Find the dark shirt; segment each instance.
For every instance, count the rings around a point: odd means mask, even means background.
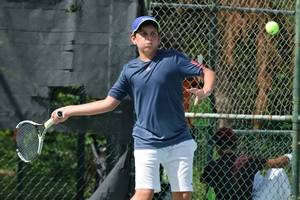
[[[227,153],[222,156],[217,160],[213,160],[205,167],[202,175],[201,180],[209,186],[214,188],[215,193],[218,200],[252,200],[252,192],[254,177],[257,171],[261,170],[266,163],[265,159],[258,158],[248,155],[236,155],[232,153]]]
[[[195,76],[200,76],[203,72],[203,66],[188,58],[184,55],[174,50],[158,50],[155,56],[151,61],[145,62],[137,58],[132,60],[124,66],[119,78],[109,92],[108,95],[121,101],[127,94],[133,99],[135,111],[137,119],[133,129],[134,147],[138,149],[160,148],[172,145],[188,140],[192,139],[185,120],[183,104],[183,94],[182,83],[185,78]]]

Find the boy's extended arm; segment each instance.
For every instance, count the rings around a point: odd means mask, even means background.
[[[51,117],[54,119],[55,123],[60,123],[66,120],[70,117],[75,116],[86,116],[99,114],[108,112],[114,110],[120,103],[121,102],[116,99],[112,97],[108,96],[105,99],[92,102],[84,104],[76,105],[72,105],[56,109],[56,110],[52,112]],[[64,114],[62,118],[58,118],[56,112],[60,111]]]

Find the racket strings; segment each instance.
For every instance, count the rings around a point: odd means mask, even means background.
[[[37,128],[33,125],[29,123],[23,123],[17,130],[16,140],[18,151],[18,152],[26,161],[30,161],[34,159],[37,155],[38,154],[39,140],[38,132]]]

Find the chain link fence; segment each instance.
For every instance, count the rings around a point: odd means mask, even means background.
[[[247,155],[256,158],[270,159],[292,152],[292,95],[294,60],[294,39],[295,11],[296,1],[276,1],[264,0],[260,1],[198,0],[154,0],[148,2],[148,12],[159,20],[161,27],[162,47],[169,48],[174,48],[185,53],[190,57],[214,69],[217,75],[216,89],[211,97],[194,106],[194,100],[189,94],[185,94],[185,107],[193,133],[198,144],[198,149],[196,153],[194,175],[195,192],[193,194],[193,199],[249,199],[254,196],[258,181],[254,181],[254,175],[257,179],[260,174],[264,181],[271,178],[267,178],[271,170],[263,168],[258,175],[249,169],[258,170],[260,165],[248,167],[253,164],[249,159],[241,171],[244,180],[239,180],[239,186],[235,185],[234,181],[228,177],[228,173],[233,173],[225,167],[233,168],[235,165],[232,157],[221,156],[215,147],[214,134],[219,127],[229,127],[233,129],[238,137],[234,151],[234,155]],[[291,165],[287,164],[280,173],[285,177],[284,181],[278,182],[274,178],[272,184],[272,190],[264,189],[269,195],[261,199],[287,199],[290,194],[291,175]],[[276,35],[272,36],[266,33],[265,24],[271,20],[276,21],[280,27],[280,32]],[[202,87],[202,80],[191,79],[184,81],[184,87]],[[206,175],[204,170],[214,161],[221,165]],[[276,192],[276,188],[283,188],[285,185],[286,189],[281,195],[271,196]],[[233,192],[242,192],[235,197]],[[219,174],[213,175],[217,170]],[[170,190],[167,186],[165,190]]]
[[[46,135],[45,142],[42,152],[38,159],[28,164],[21,161],[16,155],[14,144],[12,137],[13,133],[10,131],[3,131],[0,136],[1,144],[0,153],[1,151],[0,167],[0,199],[5,200],[51,200],[75,199],[82,200],[91,197],[94,192],[102,183],[117,162],[122,153],[128,148],[127,145],[123,145],[111,143],[108,138],[100,135],[77,133],[78,132],[68,133],[51,132]],[[127,194],[130,195],[130,190]]]
[[[116,167],[120,157],[128,150],[132,150],[130,139],[128,139],[129,130],[132,126],[132,114],[127,113],[132,109],[128,101],[123,101],[115,112],[100,118],[74,118],[65,123],[56,126],[49,131],[46,135],[41,155],[35,160],[30,163],[24,163],[18,157],[15,150],[15,134],[14,130],[0,130],[0,137],[1,144],[0,151],[1,155],[0,162],[0,200],[53,200],[74,199],[78,200],[89,199],[100,186],[104,185],[104,181],[109,175],[112,170]],[[57,87],[51,88],[51,98],[49,106],[49,110],[66,105],[83,103],[94,100],[86,96],[85,88],[81,86],[76,86],[72,87]],[[127,181],[118,180],[122,187],[127,187],[123,184],[128,183],[128,187],[125,192],[129,199],[133,192],[134,178],[134,173],[128,173]],[[126,166],[130,172],[133,171],[133,165]],[[127,115],[122,115],[123,111]],[[113,185],[111,188],[115,189]]]
[[[231,127],[237,135],[236,145],[233,151],[234,155],[248,155],[257,158],[270,159],[292,152],[292,90],[294,62],[294,41],[295,7],[296,1],[292,0],[281,1],[261,0],[218,0],[153,0],[146,3],[147,11],[158,19],[161,25],[162,47],[174,48],[201,62],[214,69],[217,75],[217,84],[213,95],[195,105],[193,97],[185,93],[184,105],[186,109],[186,115],[194,137],[198,144],[198,148],[195,155],[193,200],[214,200],[222,183],[229,187],[233,187],[232,182],[223,179],[222,173],[228,172],[226,168],[221,168],[221,173],[217,174],[214,179],[207,182],[203,181],[204,168],[212,161],[220,159],[214,138],[216,130],[221,127]],[[1,143],[0,152],[0,200],[71,199],[88,199],[96,189],[101,184],[124,150],[128,146],[113,143],[113,138],[106,137],[103,133],[96,134],[77,132],[70,133],[52,132],[47,135],[42,155],[33,164],[26,164],[19,161],[14,150],[13,130],[1,131],[0,138]],[[163,169],[161,170],[162,192],[155,194],[154,200],[171,200],[170,187]],[[246,175],[251,182],[242,182],[238,185],[247,189],[238,190],[245,192],[240,195],[246,198],[248,191],[253,192],[260,181],[254,183],[254,172],[245,171]],[[291,165],[287,165],[283,170],[287,177],[284,182],[275,182],[266,199],[274,199],[279,198],[271,196],[275,186],[292,185]],[[270,20],[276,21],[280,26],[280,32],[274,36],[267,35],[263,26]],[[184,81],[184,87],[202,87],[202,80],[189,79]],[[263,168],[257,176],[265,181],[268,174],[267,168]],[[227,191],[222,194],[220,199],[226,199],[226,195],[232,191]]]

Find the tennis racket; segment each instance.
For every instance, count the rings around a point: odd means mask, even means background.
[[[26,162],[30,162],[34,160],[39,155],[40,155],[42,150],[44,138],[46,133],[48,129],[54,125],[54,122],[52,118],[48,119],[44,124],[40,124],[29,120],[22,121],[16,125],[16,150],[19,157],[22,161]],[[57,114],[58,118],[61,118],[64,114],[60,111],[58,111]]]

